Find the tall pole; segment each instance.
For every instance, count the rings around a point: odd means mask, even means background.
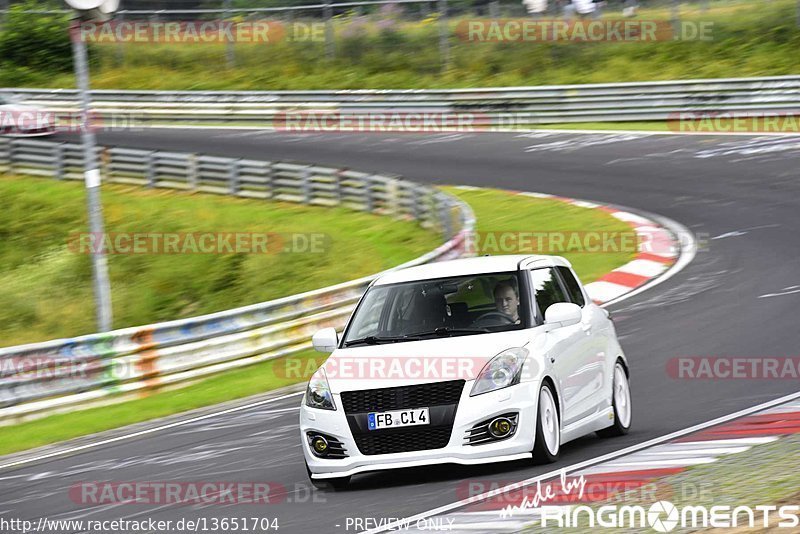
[[[104,227],[100,194],[101,177],[96,152],[96,138],[90,122],[89,111],[91,107],[90,101],[88,64],[86,46],[80,35],[80,20],[73,20],[72,42],[74,58],[74,65],[80,101],[80,124],[81,136],[84,152],[84,174],[90,231],[93,237],[90,253],[92,261],[93,279],[97,324],[100,332],[110,331],[112,327],[112,310],[107,260],[103,246]]]
[[[437,0],[438,7],[439,19],[438,23],[439,31],[439,46],[442,63],[442,70],[445,71],[449,68],[451,58],[450,57],[449,32],[447,18],[448,7],[447,0]]]
[[[334,39],[335,39],[333,23],[333,11],[330,0],[325,0],[323,11],[323,16],[325,20],[325,47],[326,57],[329,59],[333,59],[335,55],[335,46]]]
[[[229,69],[235,66],[235,56],[234,43],[228,39],[226,42],[226,64]],[[224,16],[225,21],[222,21],[222,24],[228,24],[228,21],[231,17],[232,13],[230,12],[231,6],[231,0],[224,0],[224,7],[225,11]]]

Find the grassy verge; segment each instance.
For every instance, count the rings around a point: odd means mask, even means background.
[[[156,234],[218,233],[267,234],[267,253],[255,252],[245,244],[240,248],[227,247],[221,240],[216,253],[162,254],[118,254],[108,255],[115,329],[198,315],[264,301],[330,285],[384,270],[424,254],[441,244],[438,234],[421,229],[415,223],[338,208],[333,209],[207,194],[182,193],[171,190],[149,190],[134,186],[104,185],[102,192],[107,233]],[[70,246],[70,240],[87,229],[83,184],[31,178],[0,177],[0,188],[4,209],[0,211],[0,296],[0,346],[5,346],[95,332],[90,256]],[[290,249],[277,251],[270,242]]]
[[[631,261],[636,254],[632,251],[587,252],[567,247],[567,242],[562,247],[556,240],[542,241],[544,250],[537,248],[536,242],[517,238],[528,232],[547,234],[556,237],[584,236],[587,232],[608,233],[631,233],[630,226],[602,211],[575,206],[556,200],[534,198],[510,194],[500,190],[463,190],[456,188],[448,188],[448,192],[454,194],[471,205],[477,216],[478,244],[478,253],[499,254],[525,253],[538,254],[552,254],[564,256],[570,261],[584,284],[595,280],[617,267]],[[504,245],[503,236],[508,237]]]
[[[5,454],[164,416],[243,397],[305,380],[325,360],[323,355],[309,351],[255,365],[216,376],[178,390],[155,393],[148,397],[118,404],[51,416],[8,427],[0,427],[0,454]],[[506,192],[493,190],[467,191],[452,187],[446,189],[471,204],[479,221],[477,229],[481,232],[524,231],[626,231],[629,227],[604,212],[576,207],[552,200],[510,195]],[[572,262],[584,284],[630,260],[631,254],[592,254],[564,253]],[[387,247],[395,244],[393,235],[385,236]],[[341,270],[349,276],[352,272]]]
[[[661,478],[644,488],[636,489],[624,494],[614,496],[612,500],[591,505],[594,510],[605,504],[612,504],[648,507],[658,500],[667,500],[680,509],[685,506],[728,506],[732,507],[766,505],[780,506],[800,503],[800,470],[794,469],[794,461],[800,453],[800,435],[791,435],[769,444],[757,445],[745,452],[724,457],[713,463],[691,467],[681,473]],[[759,526],[760,518],[757,514],[755,529],[740,525],[735,531],[739,533],[785,531],[776,527],[778,519],[777,512],[772,512],[771,517],[772,530]],[[597,532],[597,528],[589,528],[588,524],[583,524],[579,527],[570,529],[570,533],[585,534]],[[602,531],[611,534],[621,534],[632,530],[617,528],[603,528]],[[699,528],[683,529],[680,524],[671,532],[678,533],[703,531]],[[547,532],[538,526],[527,529],[526,533]],[[709,529],[705,531],[731,532],[731,529]],[[738,518],[746,523],[747,519],[744,513]]]
[[[681,21],[688,24],[711,22],[707,40],[663,40],[647,42],[541,42],[479,42],[462,38],[468,19],[462,17],[449,20],[451,65],[442,71],[436,16],[412,23],[398,14],[361,16],[341,13],[335,20],[336,56],[327,59],[324,42],[283,39],[273,43],[236,45],[236,65],[226,66],[224,45],[201,44],[145,45],[139,43],[94,45],[92,83],[95,88],[132,89],[254,89],[444,88],[609,82],[795,74],[798,66],[796,50],[800,49],[800,29],[796,25],[796,4],[790,0],[762,1],[755,10],[751,1],[711,2],[709,10],[704,12],[700,3],[679,5]],[[75,86],[68,66],[60,73],[9,65],[0,75],[0,84],[69,87]],[[661,21],[667,26],[672,16],[669,8],[641,9],[638,19]],[[620,10],[615,7],[605,12],[603,19],[620,19]],[[320,21],[295,19],[306,25]]]

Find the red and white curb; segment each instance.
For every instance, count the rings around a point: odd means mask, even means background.
[[[645,216],[618,208],[588,201],[542,193],[514,191],[505,191],[510,194],[559,201],[582,208],[600,210],[608,213],[613,217],[628,224],[637,235],[637,253],[633,260],[617,268],[597,280],[584,285],[589,295],[598,304],[608,303],[639,288],[665,274],[676,264],[684,248],[693,248],[693,241],[686,247],[683,242],[687,238],[692,240],[687,231],[673,222],[671,229]],[[466,186],[457,186],[463,190],[481,190],[482,188]]]
[[[717,420],[689,429],[668,436],[657,444],[634,446],[636,450],[629,453],[615,453],[607,460],[582,462],[577,468],[566,468],[567,480],[574,481],[582,477],[585,482],[583,495],[578,499],[578,492],[567,485],[567,492],[559,476],[552,473],[492,490],[476,496],[456,495],[464,498],[456,503],[367,532],[370,534],[387,531],[388,526],[393,530],[428,531],[432,525],[440,525],[452,534],[463,533],[493,533],[518,532],[538,525],[541,509],[529,506],[539,484],[539,494],[549,494],[544,506],[565,506],[606,502],[625,493],[649,486],[657,500],[669,499],[671,490],[669,484],[659,484],[659,479],[685,471],[692,466],[716,462],[722,457],[740,454],[760,445],[776,441],[788,435],[800,434],[800,394],[795,394],[764,404],[770,406],[759,411],[760,406],[723,418],[724,422],[714,424]],[[498,487],[498,482],[476,480],[465,484],[463,490],[468,491],[472,488]]]

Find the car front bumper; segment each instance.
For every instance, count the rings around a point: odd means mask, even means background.
[[[300,412],[300,429],[303,452],[312,477],[318,479],[342,477],[370,471],[448,463],[469,465],[517,460],[531,457],[534,442],[538,396],[538,383],[528,382],[473,397],[469,397],[474,381],[468,381],[463,388],[455,415],[452,432],[446,447],[386,454],[365,455],[359,451],[343,410],[340,396],[334,393],[334,401],[338,409],[334,411],[311,408],[305,405],[305,397]],[[476,445],[465,445],[467,432],[479,423],[506,413],[518,413],[516,432],[509,438]],[[328,459],[317,457],[312,453],[306,436],[309,431],[322,433],[336,438],[344,444],[348,457],[339,459]]]

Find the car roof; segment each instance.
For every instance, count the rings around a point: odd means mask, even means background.
[[[383,275],[376,280],[374,285],[384,285],[405,282],[477,274],[517,271],[522,262],[527,267],[562,266],[570,267],[570,262],[561,256],[538,255],[492,255],[438,262],[397,270]]]

